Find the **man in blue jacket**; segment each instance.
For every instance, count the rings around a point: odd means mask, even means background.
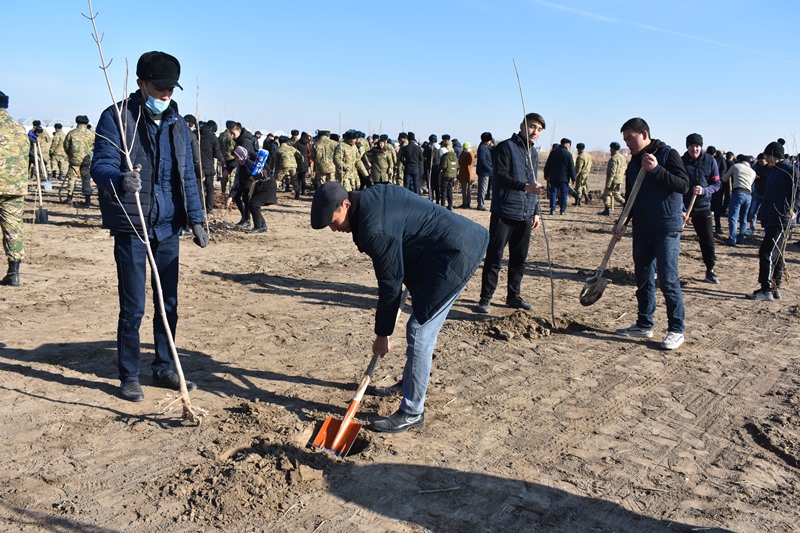
[[[334,231],[350,233],[359,251],[371,257],[378,284],[378,299],[375,321],[373,351],[385,356],[391,349],[390,335],[393,331],[404,284],[411,295],[413,310],[406,326],[407,358],[402,379],[402,399],[399,410],[390,416],[374,420],[370,428],[380,432],[397,433],[424,426],[424,404],[430,373],[432,358],[438,334],[452,306],[479,265],[488,241],[488,234],[485,228],[432,202],[402,187],[373,187],[360,191],[347,192],[338,182],[327,182],[317,189],[312,201],[311,226],[315,229],[329,227]]]
[[[566,138],[562,138],[558,147],[552,150],[547,159],[544,169],[544,176],[548,183],[550,188],[549,200],[550,202],[550,214],[554,215],[556,204],[560,205],[560,216],[566,213],[569,189],[569,184],[575,182],[576,178],[574,159],[570,150],[571,144],[571,140]]]
[[[785,156],[784,146],[778,142],[770,142],[764,151],[766,163],[766,183],[762,202],[758,214],[765,232],[759,251],[759,268],[758,281],[761,288],[745,296],[749,299],[764,301],[770,301],[781,298],[780,290],[784,265],[783,253],[791,221],[800,209],[800,181],[797,168],[792,166]]]
[[[538,154],[533,145],[545,127],[544,117],[536,113],[528,113],[520,126],[520,131],[496,146],[492,151],[493,168],[491,213],[489,230],[490,240],[484,261],[480,299],[475,313],[490,314],[490,303],[497,285],[501,262],[507,245],[509,249],[507,292],[506,303],[509,307],[529,310],[533,307],[521,297],[521,283],[527,258],[532,230],[540,225],[538,193],[542,191],[535,178],[538,168]]]
[[[208,245],[208,236],[203,228],[204,218],[194,167],[190,132],[171,96],[178,83],[180,65],[176,58],[163,52],[152,51],[139,57],[136,73],[139,90],[131,94],[128,99],[106,109],[98,122],[90,175],[98,185],[103,224],[114,238],[114,255],[117,267],[120,308],[117,332],[118,363],[122,398],[131,401],[142,401],[144,397],[139,381],[140,341],[139,330],[146,300],[147,249],[140,235],[142,231],[136,200],[139,195],[152,251],[160,279],[167,319],[174,339],[177,320],[177,302],[179,235],[181,228],[188,226],[194,234],[194,242],[202,248]],[[153,319],[155,357],[152,366],[154,385],[179,390],[179,379],[174,371],[168,337],[157,308]],[[122,150],[124,146],[130,150],[129,162]],[[196,389],[195,383],[186,382],[188,390]],[[122,117],[122,129],[117,118],[118,108]]]
[[[485,202],[486,196],[493,172],[491,154],[491,150],[494,143],[491,132],[485,132],[481,134],[481,142],[477,150],[477,157],[476,172],[478,177],[477,208],[480,211],[485,211]]]
[[[644,169],[646,173],[632,207],[629,219],[633,221],[633,237],[632,248],[637,290],[638,315],[636,323],[627,328],[617,330],[617,334],[629,337],[649,339],[653,337],[653,319],[656,304],[655,275],[657,270],[659,284],[667,306],[668,333],[661,345],[663,349],[674,350],[684,343],[685,313],[679,280],[678,265],[680,250],[680,238],[683,226],[683,197],[689,190],[689,180],[678,152],[659,140],[651,138],[649,126],[642,118],[632,118],[621,127],[623,138],[631,152],[632,158],[626,170],[626,198],[630,198],[630,193],[640,169]],[[614,236],[620,240],[626,229],[617,230],[615,225],[613,231]]]

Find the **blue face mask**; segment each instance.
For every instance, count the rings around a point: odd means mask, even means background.
[[[152,96],[148,96],[148,98],[145,104],[147,108],[151,110],[155,115],[159,115],[163,113],[169,106],[171,100],[163,101],[165,100],[155,100]]]

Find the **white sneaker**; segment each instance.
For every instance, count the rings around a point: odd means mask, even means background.
[[[616,330],[616,334],[628,337],[637,338],[645,338],[649,339],[653,337],[653,329],[646,329],[642,328],[635,324],[634,324],[626,328]]]
[[[685,338],[683,333],[669,332],[661,344],[661,348],[667,350],[672,350],[676,349],[681,346],[684,342]]]

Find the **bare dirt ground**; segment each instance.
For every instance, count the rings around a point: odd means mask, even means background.
[[[341,418],[370,355],[376,286],[369,258],[358,253],[349,236],[308,228],[309,196],[296,201],[281,192],[279,205],[265,209],[269,233],[251,237],[232,230],[216,231],[207,250],[182,241],[178,345],[186,375],[199,384],[191,401],[208,412],[199,428],[180,424],[180,410],[162,410],[169,391],[149,386],[153,314],[150,308],[142,329],[144,402],[135,404],[119,399],[115,347],[117,304],[112,241],[100,225],[98,210],[62,206],[48,193],[49,225],[26,226],[28,257],[22,268],[22,288],[0,287],[0,531],[458,531],[800,531],[800,319],[797,246],[791,246],[787,268],[790,278],[780,302],[758,303],[742,298],[756,286],[757,238],[738,248],[718,247],[720,285],[705,284],[698,245],[691,229],[684,236],[681,267],[687,314],[687,343],[675,352],[661,351],[656,343],[618,338],[612,331],[636,320],[629,238],[617,247],[604,297],[591,307],[582,307],[577,300],[586,275],[597,267],[608,242],[611,220],[599,216],[599,201],[545,220],[552,251],[557,325],[550,324],[550,290],[542,231],[535,234],[522,294],[536,306],[530,313],[504,308],[501,288],[489,317],[472,314],[481,281],[474,277],[441,332],[428,396],[425,430],[390,437],[363,430],[352,454],[342,461],[307,445],[326,415]],[[402,326],[395,331],[393,353],[383,359],[376,373],[377,384],[392,384],[401,373],[405,345]],[[397,398],[366,398],[358,414],[361,421],[396,410]],[[659,293],[655,341],[666,333],[663,302]],[[488,213],[461,209],[457,212],[488,226]],[[219,212],[228,223],[239,217]]]

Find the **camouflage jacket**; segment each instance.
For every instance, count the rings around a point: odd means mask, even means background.
[[[373,183],[384,183],[389,182],[393,174],[393,168],[394,166],[392,156],[393,150],[387,146],[382,150],[376,146],[366,153],[371,165],[369,171],[370,178]]]
[[[66,136],[64,142],[64,149],[69,159],[69,164],[75,166],[80,166],[86,156],[92,153],[94,146],[94,140],[95,134],[84,124],[79,124],[76,128],[70,131]]]
[[[627,166],[624,156],[618,152],[611,156],[611,158],[608,163],[606,177],[606,187],[618,183],[620,184],[624,182],[625,173]]]
[[[27,172],[29,144],[27,135],[23,126],[18,123],[9,115],[5,109],[0,109],[0,196],[24,196],[27,190],[28,176]]]
[[[278,171],[290,169],[297,169],[298,164],[297,159],[302,157],[299,151],[293,146],[287,142],[280,146],[277,155],[277,165],[276,170]]]
[[[314,144],[312,154],[312,158],[318,173],[332,173],[335,171],[335,167],[333,157],[337,144],[326,135],[320,137]]]
[[[64,149],[64,142],[66,135],[62,130],[56,130],[53,136],[51,145],[49,153],[51,157],[58,156],[65,156],[67,155]]]
[[[220,134],[219,139],[219,145],[225,161],[230,161],[234,159],[233,152],[236,146],[236,142],[232,134],[226,129]]]
[[[575,162],[576,172],[576,176],[579,178],[588,177],[591,171],[592,161],[591,156],[585,151],[578,154]]]
[[[346,179],[354,179],[361,175],[367,175],[366,169],[360,159],[361,155],[356,145],[352,145],[347,142],[341,142],[336,148],[334,152],[334,162],[336,166],[337,178]]]

